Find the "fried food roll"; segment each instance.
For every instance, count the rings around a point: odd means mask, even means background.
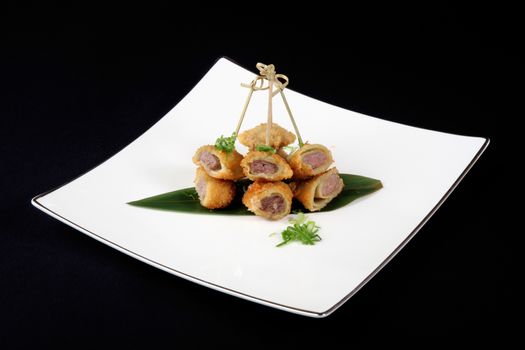
[[[196,176],[194,182],[196,191],[197,191],[201,205],[210,209],[214,209],[227,207],[233,199],[235,195],[235,186],[234,181],[217,179],[209,176],[203,167],[198,167],[196,171]]]
[[[251,129],[247,130],[243,132],[238,135],[238,139],[240,143],[246,146],[251,150],[255,150],[256,145],[262,145],[266,144],[266,128],[267,124],[264,123]],[[274,123],[273,122],[270,131],[270,141],[269,146],[270,146],[277,150],[281,147],[288,145],[294,142],[296,138],[295,134],[294,134]]]
[[[245,176],[254,181],[260,180],[267,181],[280,181],[284,179],[288,179],[292,177],[293,173],[288,163],[281,156],[267,152],[257,151],[250,151],[241,162],[241,166]]]
[[[199,148],[193,157],[193,161],[197,166],[202,166],[207,173],[212,177],[225,180],[237,180],[244,177],[240,164],[243,158],[243,156],[235,150],[229,153],[224,151],[220,151],[211,145],[206,145]]]
[[[290,214],[293,195],[288,185],[282,182],[264,182],[256,181],[249,186],[242,199],[244,205],[251,211],[257,215],[273,220],[278,220]]]
[[[319,174],[308,180],[291,184],[294,196],[297,199],[303,204],[305,208],[311,211],[318,211],[323,208],[334,198],[340,194],[344,187],[344,183],[335,167],[323,173]]]
[[[306,179],[326,171],[333,161],[331,153],[325,146],[318,144],[304,144],[300,149],[294,152],[288,157],[288,161],[293,171],[293,179]]]

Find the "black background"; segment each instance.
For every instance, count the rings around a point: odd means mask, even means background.
[[[173,347],[185,339],[209,345],[270,346],[337,342],[342,347],[375,340],[403,344],[424,337],[434,340],[455,338],[468,343],[511,340],[517,328],[510,319],[515,314],[517,246],[517,229],[507,230],[510,215],[498,216],[497,209],[507,209],[503,196],[519,188],[519,179],[511,162],[521,159],[512,152],[514,125],[522,115],[516,104],[523,93],[519,29],[516,12],[511,9],[470,6],[459,8],[447,5],[410,6],[324,9],[313,6],[280,11],[276,4],[265,4],[242,15],[231,15],[229,8],[211,9],[202,3],[197,11],[162,6],[146,8],[94,9],[55,5],[51,7],[9,6],[2,16],[0,97],[1,135],[0,346],[15,347],[30,344],[67,343],[76,346],[113,341],[117,344],[167,344]],[[418,235],[359,293],[328,318],[317,320],[285,313],[207,289],[155,269],[114,250],[41,213],[30,205],[30,197],[60,185],[87,171],[120,150],[168,112],[221,56],[227,56],[251,70],[256,62],[273,63],[292,79],[290,88],[335,105],[396,122],[458,134],[488,137],[493,141],[478,163]],[[211,10],[211,17],[199,17],[203,10]]]

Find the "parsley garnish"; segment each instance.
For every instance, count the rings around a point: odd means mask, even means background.
[[[320,227],[316,225],[314,221],[307,221],[307,217],[303,213],[299,213],[296,217],[289,220],[293,225],[287,227],[281,234],[283,241],[276,246],[280,247],[290,242],[294,241],[298,241],[306,245],[313,245],[317,242],[321,241],[321,237],[317,233]]]
[[[255,147],[257,151],[273,153],[276,153],[276,151],[273,147],[266,145],[258,145]]]
[[[228,153],[230,153],[234,151],[235,147],[236,134],[235,132],[229,137],[225,137],[222,135],[216,140],[215,144],[215,148],[220,151],[224,151]]]

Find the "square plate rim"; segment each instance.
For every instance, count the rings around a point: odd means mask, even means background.
[[[330,315],[353,296],[365,285],[404,248],[409,241],[413,238],[445,201],[467,174],[485,151],[490,143],[490,138],[486,137],[477,137],[485,140],[473,158],[439,201],[413,230],[371,273],[352,290],[340,300],[328,309],[322,312],[307,310],[275,302],[257,297],[198,278],[157,262],[130,250],[99,235],[64,217],[48,208],[39,201],[39,199],[65,186],[86,174],[92,171],[111,159],[129,145],[129,143],[119,151],[90,169],[58,186],[52,189],[39,194],[31,198],[31,204],[38,209],[54,218],[100,242],[127,255],[154,267],[162,270],[176,276],[198,284],[236,297],[281,310],[305,316],[316,318],[323,318]],[[225,55],[215,60],[210,69],[221,59],[225,59],[238,66],[247,69]],[[390,121],[375,117],[366,116],[388,122],[413,127],[409,125]],[[156,125],[155,122],[151,127],[147,129],[140,135],[135,138],[132,142],[140,138],[143,134]],[[316,100],[349,111],[349,110],[314,98]],[[181,100],[193,90],[192,87],[188,92]],[[312,97],[302,94],[303,95],[312,98]],[[414,127],[420,129],[424,128]]]

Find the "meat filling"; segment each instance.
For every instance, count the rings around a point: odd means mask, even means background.
[[[204,153],[203,151],[200,157],[200,161],[208,168],[215,171],[221,169],[221,165],[219,160],[218,157],[210,153],[205,151]]]
[[[206,195],[206,182],[204,178],[200,178],[196,186],[196,190],[198,194],[200,199],[203,199]]]
[[[309,152],[303,155],[303,161],[309,165],[314,169],[318,168],[319,167],[324,164],[327,160],[328,159],[325,153],[320,151],[312,151],[314,152]]]
[[[281,195],[277,194],[273,194],[273,195],[266,197],[261,200],[261,209],[272,214],[282,213],[285,209],[285,201],[283,197]]]
[[[254,160],[251,164],[250,168],[250,172],[253,174],[274,174],[276,173],[278,169],[277,165],[267,161],[263,160]]]
[[[331,196],[340,190],[341,184],[340,177],[336,174],[332,174],[327,177],[324,180],[320,185],[317,191],[316,195],[323,198],[325,197],[329,197]]]

